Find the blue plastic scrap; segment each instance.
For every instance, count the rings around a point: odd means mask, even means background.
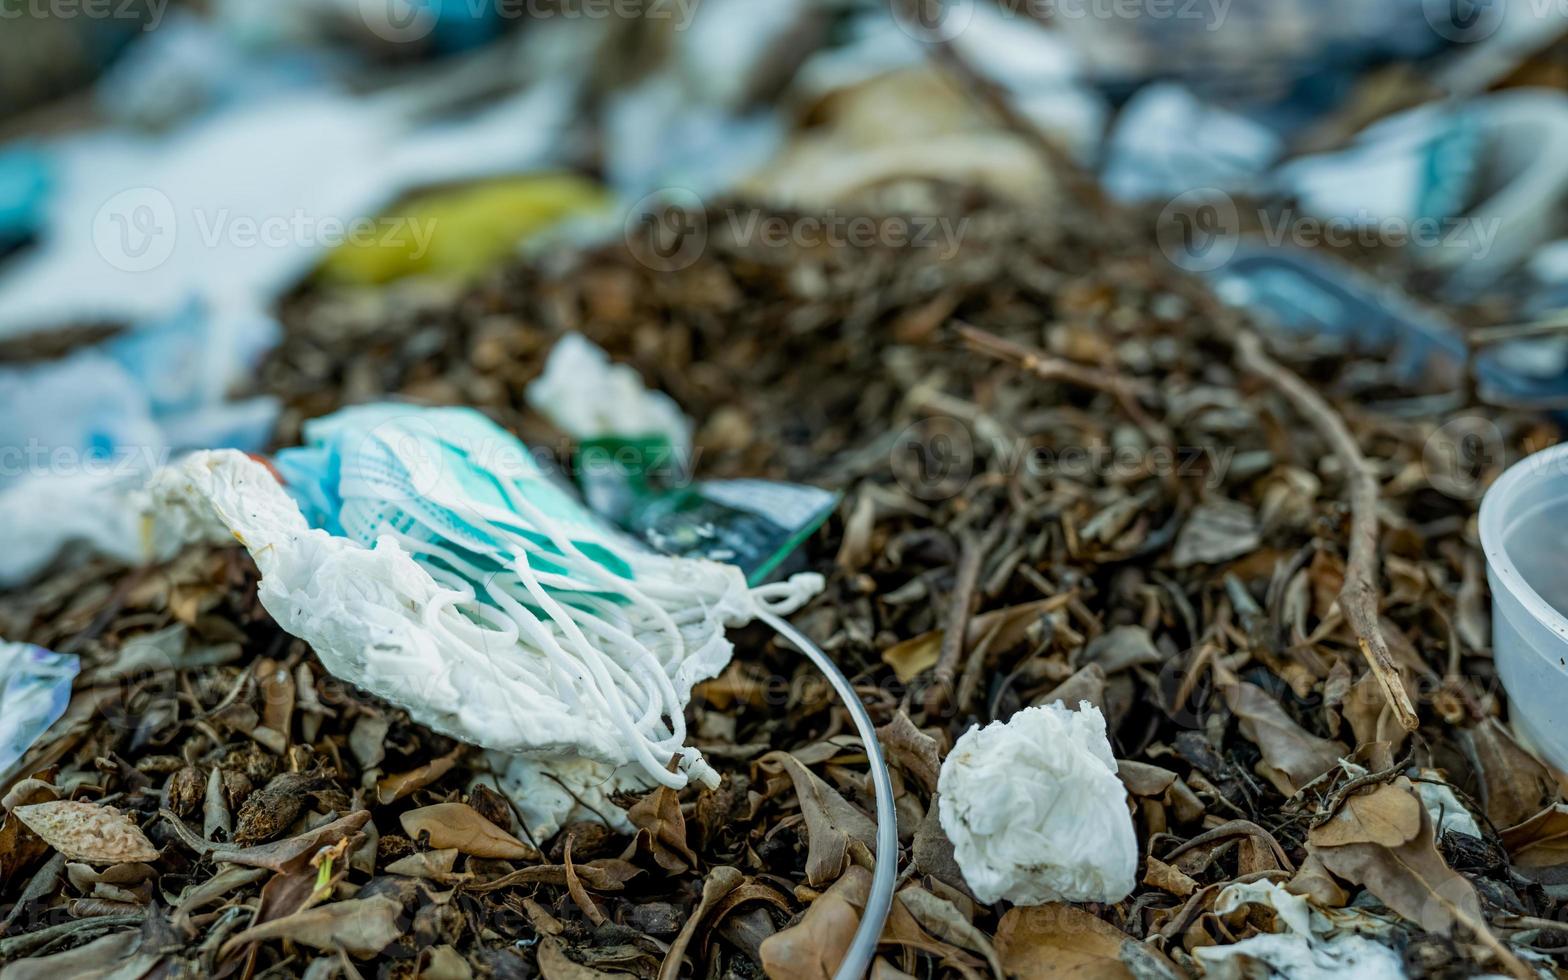
[[[75,655],[57,653],[31,644],[0,641],[0,774],[10,769],[64,713],[70,701],[72,684],[79,670],[79,661]]]
[[[1389,350],[1397,376],[1410,381],[1446,377],[1457,383],[1464,371],[1468,347],[1461,330],[1438,311],[1423,306],[1397,286],[1370,277],[1347,264],[1293,247],[1243,243],[1226,263],[1209,274],[1221,299],[1261,316],[1271,327],[1296,335],[1333,339],[1353,350]],[[1545,377],[1519,370],[1493,349],[1478,353],[1474,368],[1480,388],[1490,397],[1513,405],[1557,404],[1568,391],[1568,375],[1558,372]]]
[[[22,243],[35,235],[43,219],[43,211],[51,185],[49,159],[43,152],[23,146],[0,151],[0,249]]]

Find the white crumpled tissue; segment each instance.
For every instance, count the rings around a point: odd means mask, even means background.
[[[1100,709],[1085,701],[1075,713],[1060,702],[1022,709],[1007,721],[973,728],[961,736],[941,766],[939,781],[939,819],[967,884],[980,901],[991,904],[1003,898],[1024,906],[1056,901],[1118,902],[1134,889],[1139,847]]]

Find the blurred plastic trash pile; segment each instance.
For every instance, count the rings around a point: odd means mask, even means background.
[[[128,563],[169,558],[182,543],[241,533],[285,544],[263,570],[279,622],[322,639],[324,658],[351,675],[375,669],[356,649],[377,628],[392,657],[466,640],[488,652],[504,600],[459,587],[457,565],[432,573],[430,552],[404,544],[385,551],[373,532],[412,504],[355,516],[373,482],[343,483],[347,440],[364,439],[418,471],[377,426],[479,481],[450,488],[453,514],[481,487],[544,494],[576,533],[652,567],[731,567],[703,586],[727,612],[709,621],[700,671],[672,647],[645,681],[677,716],[689,678],[728,656],[722,625],[746,619],[748,597],[833,510],[835,495],[816,488],[752,481],[692,481],[691,426],[675,405],[578,336],[563,339],[527,399],[574,443],[572,474],[588,510],[536,466],[501,482],[457,446],[405,421],[412,409],[362,409],[312,423],[308,445],[277,454],[291,498],[258,465],[231,451],[176,461],[187,450],[264,450],[279,408],[271,399],[230,397],[279,339],[278,300],[314,273],[326,288],[369,288],[413,276],[464,282],[530,241],[625,234],[624,215],[673,189],[692,207],[734,193],[782,207],[908,213],[935,207],[929,185],[962,185],[1046,216],[1069,185],[1022,130],[1032,128],[1125,203],[1224,202],[1236,221],[1216,229],[1234,250],[1203,269],[1226,298],[1325,341],[1390,343],[1406,371],[1456,371],[1466,357],[1463,332],[1375,277],[1289,245],[1292,225],[1268,227],[1283,212],[1349,224],[1467,228],[1465,247],[1412,247],[1407,258],[1451,301],[1503,295],[1542,319],[1568,307],[1568,93],[1544,87],[1489,91],[1568,26],[1563,12],[1518,3],[1482,37],[1445,37],[1431,4],[1256,0],[1192,6],[1206,17],[1033,18],[1013,5],[949,4],[936,25],[914,24],[885,3],[713,0],[671,11],[692,22],[548,17],[508,24],[496,5],[414,0],[219,0],[141,33],[103,77],[93,98],[104,126],[0,149],[0,339],[101,326],[109,336],[57,359],[0,365],[0,588],[27,582],[73,542]],[[683,739],[635,720],[613,738],[563,721],[556,740],[585,750],[553,773],[586,798],[625,777],[628,745],[674,749]],[[1482,387],[1527,400],[1568,392],[1568,341],[1505,343],[1478,360]],[[322,560],[365,574],[365,589],[334,594],[372,618],[314,616],[289,601],[315,587],[290,563]],[[505,745],[426,702],[431,725],[507,751],[550,744],[548,732],[521,732]],[[1362,86],[1390,58],[1415,67],[1418,79],[1380,102]],[[440,417],[479,440],[511,445],[488,421],[459,414]],[[430,624],[387,613],[393,595],[435,604]],[[512,784],[539,784],[536,760],[508,755]],[[1005,102],[1017,120],[976,111],[976,87]],[[270,508],[259,526],[233,505],[243,492]],[[1260,242],[1241,219],[1251,204],[1276,242]],[[193,502],[218,501],[222,524]],[[167,463],[157,499],[145,485]],[[606,718],[619,715],[596,678]]]

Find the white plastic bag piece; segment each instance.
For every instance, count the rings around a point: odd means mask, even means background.
[[[641,793],[651,788],[653,783],[641,770],[634,767],[615,767],[583,757],[541,759],[530,755],[509,755],[491,752],[489,761],[497,777],[497,786],[516,806],[522,823],[537,842],[552,837],[568,824],[583,821],[597,822],[621,833],[631,833],[633,828],[624,810],[610,799],[613,794],[624,792]]]
[[[486,584],[482,599],[473,584],[450,572],[435,575],[390,534],[369,546],[310,527],[296,503],[263,465],[236,451],[198,452],[155,476],[152,491],[165,520],[210,509],[250,552],[262,574],[258,599],[284,630],[309,642],[330,672],[410,711],[410,716],[436,730],[490,749],[554,758],[580,755],[614,766],[638,763],[653,780],[679,788],[690,778],[715,786],[718,776],[685,741],[684,709],[694,683],[719,674],[733,653],[723,629],[748,622],[762,611],[796,606],[822,585],[819,575],[749,591],[739,570],[716,563],[631,553],[627,559],[643,588],[660,592],[662,615],[648,618],[642,608],[583,595],[569,608],[541,590],[534,597],[550,614],[543,616]],[[668,761],[679,756],[682,772],[667,772]]]
[[[1313,911],[1306,899],[1269,880],[1227,886],[1216,899],[1215,912],[1223,917],[1249,904],[1263,905],[1275,911],[1278,932],[1254,936],[1231,945],[1203,947],[1195,952],[1210,980],[1243,980],[1260,974],[1252,964],[1264,964],[1266,975],[1288,977],[1292,980],[1341,980],[1346,977],[1368,980],[1405,980],[1402,957],[1387,944],[1355,934],[1337,920]],[[1356,917],[1344,916],[1343,924],[1355,924]]]
[[[580,440],[608,436],[662,436],[678,451],[690,450],[691,424],[668,394],[648,389],[638,372],[628,365],[611,363],[608,354],[579,333],[567,333],[552,348],[541,375],[526,388],[527,403],[572,438]]]
[[[1025,906],[1055,901],[1118,902],[1134,889],[1139,847],[1101,711],[1085,700],[1074,713],[1060,702],[1023,709],[1006,722],[971,729],[960,738],[943,763],[939,779],[939,821],[954,845],[956,861],[975,896],[987,904],[1003,899]]]

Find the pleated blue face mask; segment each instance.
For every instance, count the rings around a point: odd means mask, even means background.
[[[416,550],[427,544],[454,551],[466,562],[491,573],[520,557],[519,539],[532,545],[533,567],[542,573],[561,574],[565,568],[549,558],[575,547],[615,576],[633,578],[632,567],[607,544],[613,532],[544,473],[525,444],[474,410],[459,408],[422,408],[393,404],[377,404],[346,409],[305,423],[305,446],[278,452],[273,464],[313,525],[369,546],[388,533]]]
[[[375,405],[341,411],[305,425],[306,446],[277,453],[273,466],[311,524],[369,549],[390,542],[411,556],[445,592],[442,602],[470,621],[443,629],[442,642],[465,644],[480,659],[511,649],[520,669],[546,672],[552,692],[565,705],[590,703],[621,732],[630,753],[654,777],[681,786],[687,778],[664,771],[672,756],[680,758],[682,772],[711,785],[717,776],[685,743],[684,704],[692,683],[715,674],[731,656],[724,630],[774,609],[796,607],[822,586],[817,575],[750,589],[738,568],[714,562],[662,556],[602,522],[547,476],[522,442],[471,409]],[[440,613],[421,608],[422,623]]]
[[[783,617],[823,589],[819,574],[750,588],[740,568],[720,562],[658,554],[606,524],[551,479],[522,442],[471,409],[375,405],[344,410],[306,424],[306,446],[277,453],[272,464],[289,495],[240,453],[197,453],[159,486],[173,501],[201,495],[265,569],[260,592],[268,609],[349,681],[386,681],[386,694],[422,722],[497,750],[558,752],[568,745],[608,765],[637,765],[652,780],[677,789],[692,781],[715,789],[719,775],[687,741],[685,710],[695,684],[720,673],[733,655],[726,629],[761,619],[823,668],[847,703],[864,742],[876,787],[878,826],[876,879],[856,945],[873,950],[897,879],[897,841],[891,786],[869,717],[847,678]],[[410,693],[407,677],[427,672],[445,684],[436,694]],[[301,534],[288,497],[322,534]],[[392,675],[378,676],[375,662],[388,657]],[[363,574],[362,581],[342,578],[346,569]],[[385,567],[366,556],[385,551]]]

